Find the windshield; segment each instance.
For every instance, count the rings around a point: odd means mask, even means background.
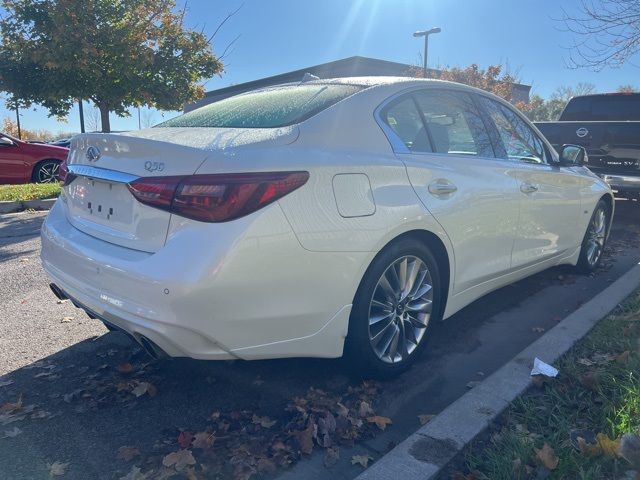
[[[155,126],[158,127],[211,127],[234,128],[274,128],[295,124],[305,120],[345,98],[361,90],[362,86],[335,84],[315,84],[305,85],[286,86],[260,90],[227,98],[192,111]]]

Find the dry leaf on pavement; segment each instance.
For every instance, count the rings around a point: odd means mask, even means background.
[[[179,435],[177,440],[179,445],[182,449],[186,449],[190,447],[194,437],[193,433],[192,433],[188,431],[182,431]]]
[[[278,422],[276,420],[272,420],[268,417],[267,416],[261,417],[257,415],[253,414],[252,421],[254,424],[258,424],[265,428],[270,428]]]
[[[351,460],[351,464],[354,465],[358,464],[362,466],[363,468],[367,468],[368,466],[369,461],[373,460],[374,459],[370,456],[365,454],[366,455],[356,455],[352,456]]]
[[[144,395],[145,393],[152,397],[156,395],[157,391],[156,387],[152,384],[148,382],[139,382],[135,388],[130,392],[137,397]]]
[[[119,365],[116,368],[119,373],[126,374],[132,373],[134,370],[134,368],[132,364],[127,362]]]
[[[392,420],[387,417],[379,416],[376,415],[374,416],[367,417],[367,422],[371,423],[375,423],[377,427],[381,430],[385,430],[387,425],[392,424]]]
[[[117,459],[121,459],[127,461],[129,461],[135,457],[140,455],[140,452],[136,447],[122,446],[118,450],[116,457]]]
[[[70,316],[65,316],[61,319],[60,323],[69,323],[73,321],[74,317]]]
[[[153,473],[153,470],[149,470],[148,472],[144,473],[142,471],[138,466],[132,466],[131,470],[124,476],[118,480],[148,480]]]
[[[425,425],[435,417],[435,415],[431,414],[424,414],[422,415],[418,415],[418,420],[419,418],[420,425]]]
[[[162,463],[165,467],[174,467],[176,471],[182,471],[187,467],[191,465],[195,465],[196,461],[192,454],[190,450],[182,449],[178,451],[170,453],[163,458]]]
[[[543,466],[549,470],[554,470],[558,467],[559,460],[551,446],[545,443],[541,449],[534,449],[536,453],[536,458],[541,462]]]
[[[49,466],[49,470],[50,476],[64,476],[69,465],[69,463],[63,463],[57,461],[50,465]]]
[[[212,447],[215,441],[215,437],[212,433],[206,432],[198,432],[193,436],[193,440],[192,444],[193,448],[204,450],[206,450]]]

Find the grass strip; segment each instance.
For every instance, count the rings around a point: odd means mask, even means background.
[[[499,420],[494,431],[470,446],[451,478],[458,480],[544,479],[603,479],[640,478],[637,472],[640,467],[640,424],[640,292],[635,292],[616,311],[605,318],[581,341],[554,365],[561,371],[557,379],[542,377],[536,379],[536,386],[517,399]]]
[[[54,198],[58,196],[60,192],[60,186],[56,183],[48,183],[44,184],[31,184],[9,185],[0,185],[0,201],[22,201],[43,199]]]

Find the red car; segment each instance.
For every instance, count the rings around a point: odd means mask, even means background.
[[[41,183],[57,182],[60,163],[66,159],[69,149],[45,144],[29,143],[22,141],[0,132],[0,184]]]

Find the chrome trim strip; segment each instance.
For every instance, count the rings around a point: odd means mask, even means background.
[[[79,165],[73,164],[68,166],[69,172],[75,175],[117,183],[129,183],[141,177],[138,176],[113,170],[107,169],[86,165]]]

